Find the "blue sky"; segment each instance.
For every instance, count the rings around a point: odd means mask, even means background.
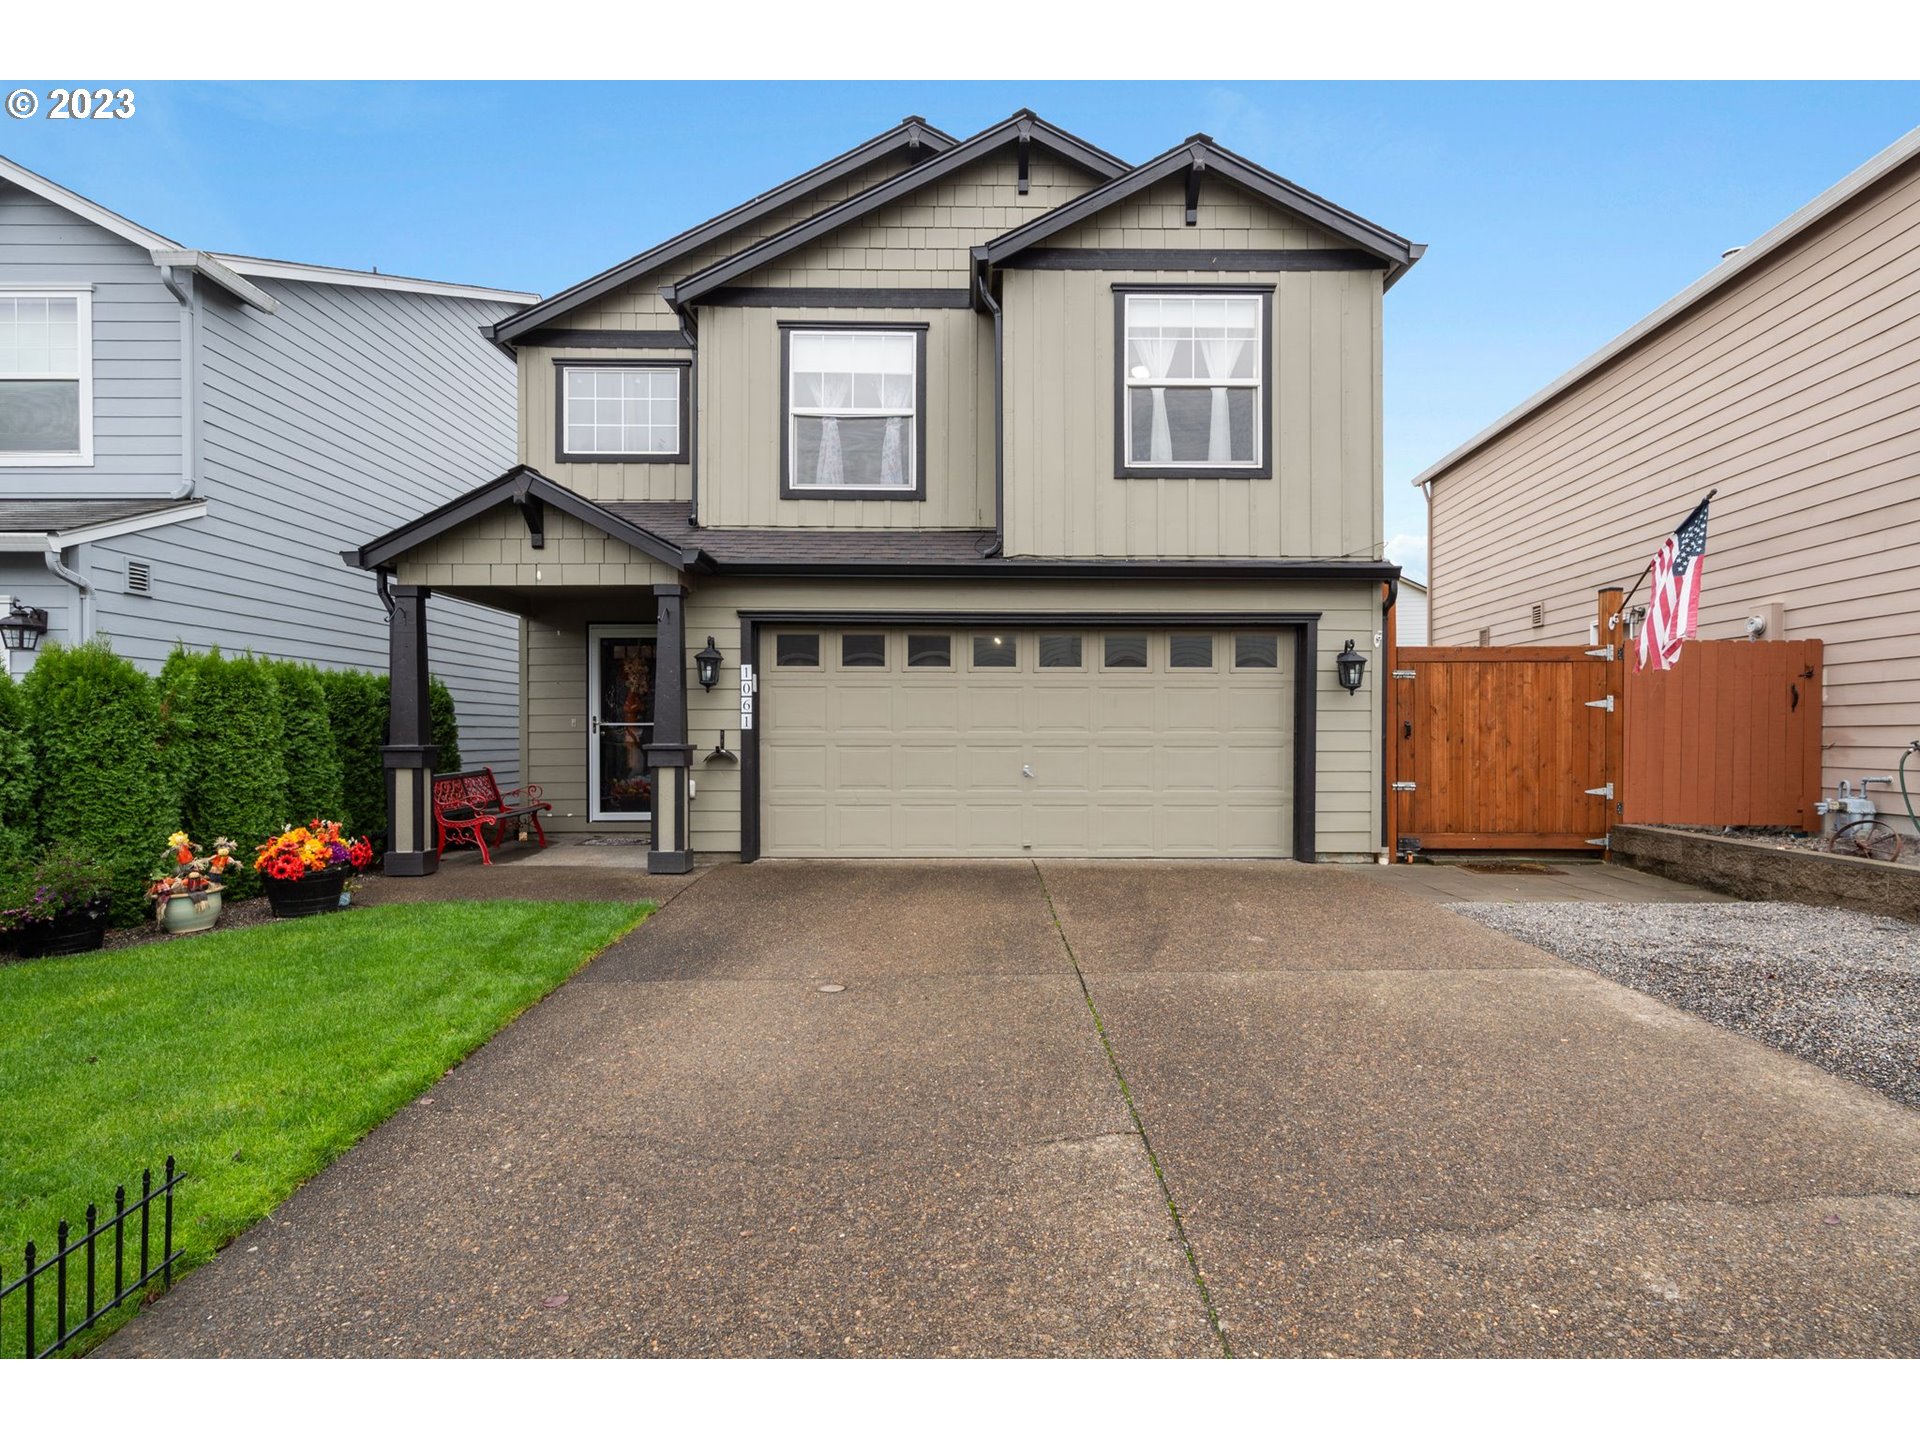
[[[0,152],[188,245],[553,292],[917,112],[962,136],[1025,105],[1127,159],[1143,159],[1198,130],[1358,212],[1431,246],[1427,258],[1388,296],[1386,363],[1387,533],[1425,534],[1424,509],[1408,478],[1710,268],[1723,249],[1751,239],[1920,121],[1920,84],[1030,83],[493,84],[136,84],[138,112],[131,121],[0,121]]]

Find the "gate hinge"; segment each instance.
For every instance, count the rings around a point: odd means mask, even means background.
[[[1396,781],[1391,784],[1391,790],[1398,792],[1414,792],[1417,788],[1416,781]]]
[[[1608,695],[1599,700],[1584,702],[1586,708],[1599,708],[1611,713],[1615,710],[1615,696]]]
[[[1603,837],[1595,839],[1588,839],[1583,842],[1587,845],[1610,849],[1610,837]]]
[[[1408,669],[1403,670],[1397,669],[1390,672],[1391,678],[1398,679],[1412,679],[1416,678],[1416,671]]]
[[[1599,648],[1588,649],[1584,652],[1588,657],[1600,658],[1611,663],[1615,658],[1615,648],[1610,644]]]
[[[1614,788],[1611,781],[1601,787],[1586,789],[1583,793],[1589,796],[1597,796],[1609,800],[1614,799]]]

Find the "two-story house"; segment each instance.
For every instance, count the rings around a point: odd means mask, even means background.
[[[525,616],[523,770],[556,806],[556,828],[645,831],[655,869],[684,870],[695,856],[1375,856],[1382,838],[1381,684],[1377,663],[1349,691],[1335,661],[1348,644],[1373,661],[1397,568],[1381,559],[1382,298],[1422,249],[1198,135],[1133,166],[1025,111],[962,141],[915,117],[785,184],[491,327],[520,366],[520,456],[507,474],[349,554],[394,596],[395,729],[389,758],[397,821],[390,872],[434,868],[421,689],[425,615],[445,597],[513,609]]]
[[[387,623],[376,593],[337,562],[340,548],[464,489],[476,463],[509,466],[515,453],[515,369],[479,331],[536,298],[530,294],[191,250],[0,157],[0,608],[42,612],[48,636],[70,644],[105,635],[117,652],[156,670],[176,644],[379,670],[387,664]],[[436,608],[434,669],[453,690],[468,754],[510,773],[518,768],[518,617],[452,600]],[[24,673],[36,651],[7,652],[13,673]]]

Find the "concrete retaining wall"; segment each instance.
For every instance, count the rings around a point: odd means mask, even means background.
[[[1611,828],[1610,860],[1673,880],[1717,890],[1743,899],[1792,902],[1847,908],[1920,923],[1920,868],[1811,851],[1781,849],[1763,842],[1650,826],[1622,825]]]

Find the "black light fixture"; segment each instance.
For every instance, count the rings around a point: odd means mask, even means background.
[[[10,613],[0,624],[0,639],[8,650],[36,651],[40,638],[48,632],[48,616],[44,609],[24,605],[16,599],[10,602]]]
[[[1339,683],[1351,693],[1356,693],[1362,682],[1367,657],[1357,652],[1353,639],[1347,639],[1344,650],[1335,658]]]
[[[703,688],[710,691],[718,681],[720,668],[723,658],[721,653],[716,647],[714,637],[710,635],[705,648],[696,654],[697,677]]]

